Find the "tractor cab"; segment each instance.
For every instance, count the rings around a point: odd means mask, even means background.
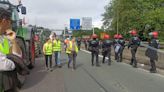
[[[14,5],[12,4],[7,0],[0,0],[0,8],[2,8],[10,12],[11,12],[12,16],[11,14],[12,23],[12,27],[13,31],[16,31],[17,28],[22,25],[22,21],[19,17],[19,13],[21,12],[21,14],[25,15],[26,13],[26,7],[24,7],[21,3],[21,1],[18,5]]]

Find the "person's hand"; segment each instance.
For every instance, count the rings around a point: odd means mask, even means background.
[[[15,40],[16,36],[16,33],[10,29],[8,30],[6,30],[6,37],[10,40],[12,41]]]

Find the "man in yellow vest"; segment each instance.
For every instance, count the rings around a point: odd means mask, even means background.
[[[74,38],[69,43],[67,47],[66,52],[68,54],[69,61],[68,61],[68,68],[70,68],[70,63],[72,62],[72,65],[73,65],[73,70],[75,70],[76,69],[76,57],[77,57],[77,53],[78,53],[78,48],[76,44],[75,38]],[[73,62],[72,62],[73,61]]]
[[[62,66],[61,65],[60,56],[62,47],[61,46],[61,42],[57,36],[56,38],[53,42],[53,49],[55,57],[55,65],[57,68],[57,65],[60,69]]]
[[[43,46],[43,52],[45,56],[46,66],[47,70],[49,70],[49,68],[51,72],[52,70],[52,55],[53,53],[52,42],[50,38],[48,38],[47,37],[46,42]]]

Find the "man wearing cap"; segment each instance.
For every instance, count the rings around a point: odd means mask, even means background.
[[[105,58],[107,55],[108,59],[108,65],[111,65],[111,47],[113,42],[110,40],[110,36],[106,34],[104,37],[104,40],[102,44],[102,51],[103,59],[102,63],[105,63]]]
[[[137,35],[137,32],[134,28],[131,32],[130,30],[130,33],[132,37],[129,41],[128,48],[128,49],[131,48],[131,52],[132,56],[130,65],[131,65],[135,68],[137,68],[137,64],[136,55],[137,50],[140,45],[140,40]]]
[[[99,63],[99,56],[98,58],[99,52],[99,41],[97,39],[98,36],[95,34],[92,35],[92,40],[90,41],[89,46],[91,53],[92,57],[91,62],[92,60],[92,66],[94,66],[94,57],[96,57],[96,66],[100,66]]]
[[[156,73],[157,71],[156,70],[156,66],[155,61],[158,61],[158,57],[157,50],[159,47],[158,34],[158,32],[152,32],[150,33],[149,34],[150,38],[151,36],[151,41],[149,42],[149,46],[145,53],[148,58],[149,56],[150,60],[151,67],[150,72],[152,73]]]

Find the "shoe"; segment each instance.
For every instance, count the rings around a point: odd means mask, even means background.
[[[57,67],[62,68],[62,66],[60,65]]]
[[[74,71],[76,70],[72,68],[72,71]]]
[[[134,68],[138,68],[137,65],[133,65]]]
[[[49,68],[47,67],[44,69],[49,70]]]
[[[51,67],[50,69],[51,73],[53,70]]]
[[[95,66],[100,67],[100,65],[98,64]]]
[[[129,65],[133,65],[133,63],[129,63]]]
[[[153,71],[152,67],[150,70],[151,71]]]
[[[157,71],[155,70],[151,70],[150,73],[157,73]]]

